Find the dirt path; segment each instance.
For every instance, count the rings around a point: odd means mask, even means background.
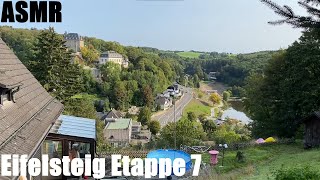
[[[221,96],[224,90],[225,91],[228,87],[221,83],[215,82],[201,82],[200,85],[200,90],[205,93],[208,90],[217,90],[217,91]]]

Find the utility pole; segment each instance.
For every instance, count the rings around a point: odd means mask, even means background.
[[[177,145],[176,142],[177,144],[176,140],[177,136],[176,138],[176,112],[175,103],[176,105],[175,97],[173,97],[174,103],[174,126],[175,124],[174,130],[175,128],[174,133],[174,142],[175,150],[177,149]]]

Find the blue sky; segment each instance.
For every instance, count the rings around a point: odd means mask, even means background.
[[[12,24],[0,24],[1,25],[10,25],[14,27],[27,27],[46,28],[53,25],[60,34],[66,31],[79,33],[85,36],[91,36],[110,41],[117,41],[124,45],[141,46],[147,46],[167,50],[192,50],[243,53],[265,50],[276,50],[282,48],[286,48],[293,42],[298,39],[301,34],[299,29],[294,29],[287,25],[277,26],[272,26],[266,23],[271,20],[276,20],[280,18],[258,0],[184,0],[180,1],[168,0],[164,1],[144,0],[61,0],[63,7],[63,23],[53,24],[46,23],[42,24],[34,23],[20,24],[16,23]],[[296,5],[296,1],[280,0],[274,0],[280,4],[289,4],[299,12],[304,12]]]

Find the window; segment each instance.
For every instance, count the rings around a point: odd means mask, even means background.
[[[48,154],[50,159],[53,158],[62,158],[62,142],[60,141],[49,140],[45,140],[43,144],[42,145],[42,153],[44,154]]]
[[[9,101],[9,95],[8,94],[4,94],[3,96],[2,94],[2,100],[3,102],[8,101]]]
[[[4,105],[5,102],[12,101],[12,100],[11,96],[10,98],[11,90],[3,88],[0,88],[0,105]]]

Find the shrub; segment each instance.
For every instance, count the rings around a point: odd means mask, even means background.
[[[236,158],[239,163],[241,163],[245,162],[245,159],[244,152],[240,151],[237,151]]]
[[[224,101],[228,101],[231,95],[232,94],[228,91],[224,91],[223,94],[223,99]]]
[[[309,166],[305,166],[306,167],[283,168],[282,168],[273,173],[275,177],[275,180],[319,180],[320,178],[320,174],[319,172],[315,170],[310,168]]]

